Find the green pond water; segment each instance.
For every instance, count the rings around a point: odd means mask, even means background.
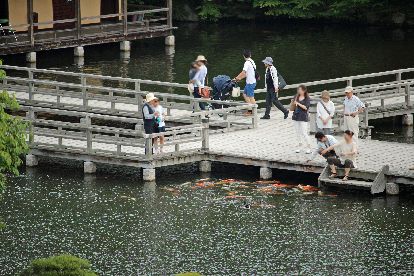
[[[99,171],[96,176],[84,176],[78,164],[57,164],[50,162],[41,164],[40,168],[23,170],[20,177],[10,178],[7,189],[0,202],[0,215],[8,226],[0,232],[0,275],[12,275],[21,270],[31,259],[63,253],[70,253],[90,260],[94,268],[102,275],[166,275],[187,271],[198,271],[207,275],[414,275],[414,208],[413,195],[407,192],[398,197],[372,197],[368,194],[335,192],[336,197],[309,195],[299,192],[285,191],[280,195],[241,190],[238,194],[251,196],[253,201],[262,203],[261,207],[245,209],[243,200],[221,200],[229,192],[220,188],[194,189],[180,185],[187,182],[193,183],[207,176],[198,174],[195,165],[167,169],[159,171],[156,183],[140,183],[140,172],[131,169],[105,168]],[[71,48],[39,53],[37,67],[77,71],[108,75],[180,82],[187,82],[188,64],[200,53],[206,55],[209,61],[210,77],[220,74],[237,75],[243,63],[241,52],[243,48],[250,48],[257,62],[266,56],[272,56],[288,81],[294,83],[403,68],[414,66],[414,31],[359,27],[304,25],[292,23],[256,24],[251,22],[215,25],[181,24],[175,33],[177,43],[174,53],[164,47],[162,39],[133,42],[130,60],[120,59],[119,44],[86,47],[86,55],[83,67],[75,64]],[[398,120],[389,119],[371,122],[375,126],[373,138],[408,143],[414,143],[412,127],[402,127]],[[211,177],[216,179],[233,178],[250,182],[258,180],[258,168],[215,164]],[[274,171],[274,178],[286,183],[316,185],[317,176]],[[5,57],[5,64],[25,65],[23,55]],[[166,187],[178,189],[178,193],[167,191]]]

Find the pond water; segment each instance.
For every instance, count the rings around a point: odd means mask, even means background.
[[[156,275],[190,271],[198,271],[206,275],[253,274],[298,274],[385,275],[414,273],[414,204],[412,194],[405,197],[374,197],[359,194],[327,196],[290,191],[270,195],[253,190],[240,190],[238,195],[251,195],[253,202],[264,202],[258,208],[244,209],[244,200],[222,200],[230,192],[219,187],[204,189],[190,189],[204,175],[199,175],[193,167],[182,167],[164,171],[158,176],[157,185],[139,183],[139,173],[114,170],[100,172],[95,176],[83,176],[79,167],[58,167],[54,164],[46,164],[37,169],[24,171],[22,176],[10,179],[7,190],[0,202],[0,215],[8,226],[0,233],[0,275],[10,275],[19,271],[32,259],[67,252],[89,259],[95,269],[103,275]],[[133,42],[130,59],[126,61],[120,58],[118,44],[87,47],[83,67],[74,63],[72,48],[39,53],[37,67],[59,69],[108,75],[179,82],[187,82],[188,63],[199,53],[206,55],[209,61],[210,77],[220,74],[237,75],[243,63],[241,52],[243,48],[251,48],[256,62],[268,55],[273,56],[288,82],[293,83],[412,67],[414,58],[414,31],[344,26],[303,25],[294,23],[255,24],[245,22],[223,25],[181,24],[175,33],[177,44],[174,52],[164,47],[162,39]],[[412,127],[403,128],[399,122],[390,119],[374,121],[374,138],[409,143],[414,143]],[[216,167],[211,177],[218,179],[234,178],[250,182],[257,181],[257,169],[247,167],[220,169]],[[316,176],[284,174],[278,172],[275,177],[285,183],[316,185]],[[23,55],[5,57],[5,64],[25,65]],[[194,183],[189,186],[179,186],[187,182]],[[169,191],[166,187],[177,189]]]
[[[226,184],[220,183],[213,187],[199,187],[198,180],[207,176],[200,175],[191,167],[183,168],[180,177],[171,177],[173,172],[162,171],[156,183],[139,183],[138,172],[102,171],[95,176],[84,176],[74,168],[57,167],[51,170],[51,164],[43,164],[40,168],[27,170],[22,176],[11,179],[3,199],[0,203],[0,213],[7,225],[0,234],[0,259],[1,275],[10,275],[20,270],[32,259],[66,252],[89,259],[100,275],[166,275],[186,271],[197,271],[207,275],[267,275],[271,274],[318,275],[394,275],[411,274],[414,270],[414,204],[412,194],[405,197],[372,197],[366,194],[345,194],[329,192],[323,196],[293,188],[279,188],[270,193],[266,190],[269,184],[251,184],[256,180],[257,170],[247,167],[216,168],[212,178],[221,179],[231,176],[247,182],[241,185],[231,180]],[[317,178],[313,175],[292,176],[277,172],[275,177],[285,183],[315,184]],[[232,199],[233,195],[252,197],[245,199]],[[251,209],[244,209],[246,202],[251,204]]]

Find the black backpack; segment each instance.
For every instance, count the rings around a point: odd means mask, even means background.
[[[256,69],[256,68],[251,60],[248,61],[252,64],[252,65],[254,69],[255,77],[255,78],[258,82],[261,78],[259,73]]]

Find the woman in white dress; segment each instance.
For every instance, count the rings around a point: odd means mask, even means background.
[[[332,119],[334,115],[335,111],[335,107],[334,103],[330,100],[330,96],[329,92],[325,90],[325,91],[322,92],[321,99],[322,100],[317,103],[317,118],[316,122],[317,126],[317,132],[321,132],[325,134],[326,135],[331,135],[332,133]]]

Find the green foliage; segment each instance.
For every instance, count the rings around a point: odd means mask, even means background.
[[[27,268],[19,274],[22,276],[85,276],[94,276],[98,274],[91,270],[91,266],[88,260],[85,260],[72,255],[64,254],[65,255],[54,256],[47,258],[43,258],[32,261],[28,268]]]
[[[28,148],[26,141],[26,132],[27,124],[21,119],[8,114],[7,110],[12,112],[18,110],[19,106],[14,96],[10,96],[6,91],[1,91],[0,94],[0,192],[4,191],[5,181],[5,173],[10,173],[15,175],[19,174],[18,168],[22,162],[19,156],[27,152]],[[0,80],[5,77],[5,72],[0,69]]]
[[[199,8],[200,12],[199,10],[198,16],[199,15],[201,19],[208,21],[217,21],[221,16],[220,6],[213,1],[209,0],[205,0]]]

